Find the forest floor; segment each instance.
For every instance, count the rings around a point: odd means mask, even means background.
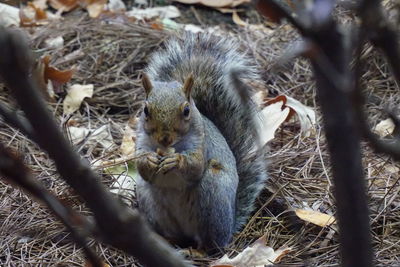
[[[141,105],[143,94],[139,78],[149,56],[154,51],[173,33],[158,22],[133,22],[118,16],[106,16],[95,19],[89,17],[85,11],[79,9],[64,15],[62,20],[41,26],[20,28],[25,32],[37,58],[50,55],[50,65],[62,70],[75,69],[70,81],[53,89],[56,94],[48,99],[49,106],[67,137],[71,138],[71,127],[84,129],[85,138],[71,141],[82,157],[90,163],[118,158],[126,126],[131,124]],[[176,4],[182,15],[174,21],[183,24],[193,24],[205,30],[235,38],[259,67],[264,83],[259,89],[267,93],[270,99],[282,95],[290,96],[316,112],[317,119],[314,133],[305,138],[300,131],[300,124],[296,117],[283,123],[268,146],[269,181],[268,186],[294,210],[299,209],[311,210],[335,216],[335,207],[329,158],[310,65],[306,59],[295,59],[282,66],[278,64],[287,49],[300,39],[295,30],[288,24],[277,25],[264,21],[252,8],[246,8],[241,17],[249,22],[242,26],[232,23],[232,15],[201,6],[188,6]],[[74,245],[64,227],[45,207],[20,190],[0,179],[0,266],[85,266],[83,252]],[[266,244],[276,249],[286,245],[292,249],[281,260],[282,266],[336,266],[339,262],[338,232],[335,224],[323,227],[308,222],[295,231],[285,224],[284,215],[274,215],[269,211],[267,194],[262,194],[257,201],[257,209],[242,232],[237,234],[225,253],[234,256],[260,237],[265,236]],[[377,266],[400,266],[400,261],[400,164],[387,156],[375,153],[367,143],[362,142],[363,160],[369,202],[373,245]],[[367,99],[366,111],[372,128],[387,117],[385,110],[400,106],[399,90],[382,55],[367,44],[362,53],[363,67],[362,81]],[[59,178],[52,160],[33,143],[13,128],[1,122],[0,127],[0,141],[20,154],[35,176],[63,201],[84,214],[90,214],[81,199]],[[63,101],[66,95],[66,88],[73,84],[94,84],[93,96],[84,100],[79,110],[67,116],[63,112]],[[92,240],[91,245],[109,266],[139,266],[131,256]],[[111,175],[109,170],[94,167],[101,175],[103,184],[110,187],[114,184],[117,175]],[[204,257],[193,255],[189,258],[199,265],[206,266],[222,255]],[[9,91],[0,81],[0,101],[10,104],[14,103]],[[350,13],[338,10],[337,16],[345,25],[356,21]],[[63,36],[63,46],[46,47],[46,40]],[[102,127],[101,136],[89,136]],[[128,198],[129,205],[135,206],[135,198]],[[130,165],[125,163],[125,172],[129,171]]]

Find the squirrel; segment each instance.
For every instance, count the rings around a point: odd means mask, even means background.
[[[207,34],[187,34],[175,37],[166,42],[165,48],[153,54],[142,76],[142,84],[145,91],[145,103],[139,119],[136,144],[137,166],[140,177],[137,182],[137,196],[139,209],[157,232],[167,239],[181,246],[192,244],[206,251],[227,246],[236,232],[241,230],[254,208],[254,201],[263,188],[268,176],[263,152],[257,148],[258,144],[256,138],[257,129],[255,119],[257,108],[250,98],[244,99],[241,95],[238,83],[244,80],[260,80],[258,73],[247,56],[240,52],[238,44],[232,40]]]

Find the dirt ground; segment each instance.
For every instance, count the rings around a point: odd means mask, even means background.
[[[92,131],[106,125],[113,140],[111,146],[106,148],[99,143],[84,140],[75,145],[83,159],[92,162],[116,158],[126,124],[137,114],[143,95],[138,77],[150,54],[158,48],[171,33],[148,23],[121,21],[114,18],[91,19],[82,9],[63,15],[63,23],[54,23],[31,30],[24,29],[30,36],[30,44],[36,56],[51,55],[51,64],[60,69],[77,68],[71,81],[58,92],[53,100],[49,100],[49,106],[65,133],[68,126],[85,127]],[[250,8],[245,9],[242,19],[251,18],[249,25],[243,27],[233,24],[230,14],[224,14],[206,7],[177,5],[184,14],[175,21],[183,24],[192,23],[205,29],[218,27],[215,33],[228,35],[240,42],[244,51],[250,55],[259,67],[264,83],[259,89],[267,91],[270,98],[280,95],[288,95],[317,111],[317,121],[314,134],[308,137],[301,136],[299,122],[295,119],[283,124],[268,147],[268,156],[270,177],[268,186],[293,209],[308,208],[328,214],[335,215],[332,178],[329,166],[329,159],[310,66],[307,60],[297,59],[278,67],[277,62],[285,52],[299,37],[294,29],[287,24],[275,25],[265,21]],[[74,245],[65,229],[46,208],[18,189],[0,180],[0,266],[84,266],[85,262],[82,251]],[[275,217],[269,209],[267,196],[263,193],[257,201],[257,210],[241,233],[237,234],[226,252],[230,255],[235,255],[264,234],[267,245],[276,249],[283,246],[289,246],[293,248],[281,261],[282,266],[334,266],[339,263],[338,234],[335,224],[324,228],[307,222],[295,231],[289,228],[283,219],[283,214]],[[374,248],[377,266],[400,266],[400,200],[399,195],[400,164],[387,156],[375,153],[367,144],[363,143],[363,161],[370,205],[370,214]],[[82,202],[58,176],[53,163],[38,147],[13,128],[1,122],[0,127],[0,141],[18,152],[38,179],[62,200],[84,214],[90,213]],[[387,118],[385,109],[400,105],[399,86],[394,82],[387,65],[380,53],[368,45],[363,49],[364,73],[362,79],[368,101],[366,108],[372,126]],[[80,109],[70,117],[63,116],[62,105],[68,84],[94,84],[94,97],[85,100]],[[139,266],[133,258],[105,245],[92,241],[92,246],[100,257],[111,266]],[[56,49],[46,48],[44,44],[47,39],[61,35],[64,39],[64,46]],[[0,82],[0,101],[12,104],[8,89]],[[200,257],[193,255],[191,259],[197,264],[203,266],[214,260],[217,256]],[[115,178],[99,168],[103,184],[110,186]],[[354,21],[350,14],[338,11],[337,15],[345,24]],[[135,206],[135,199],[130,199],[130,205]]]

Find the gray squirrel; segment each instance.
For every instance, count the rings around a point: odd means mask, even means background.
[[[245,104],[234,79],[256,81],[260,79],[254,66],[246,56],[240,52],[237,44],[232,40],[207,34],[185,34],[180,37],[175,37],[165,43],[165,49],[157,52],[152,55],[142,77],[142,81],[146,97],[144,107],[138,123],[136,149],[138,170],[140,177],[137,182],[137,192],[139,209],[146,217],[155,230],[167,239],[181,246],[193,244],[202,249],[208,250],[228,245],[234,234],[242,228],[254,208],[254,201],[264,187],[267,175],[263,152],[257,148],[255,118],[258,109],[249,99]]]

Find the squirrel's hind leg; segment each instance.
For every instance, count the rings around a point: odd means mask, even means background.
[[[238,174],[222,169],[215,170],[209,163],[210,167],[206,170],[200,186],[199,188],[207,188],[207,190],[200,190],[199,205],[199,240],[198,248],[204,249],[208,252],[212,252],[214,249],[226,247],[232,239],[234,233],[235,223],[236,188],[235,183],[226,183],[226,180],[235,179],[232,177]]]

